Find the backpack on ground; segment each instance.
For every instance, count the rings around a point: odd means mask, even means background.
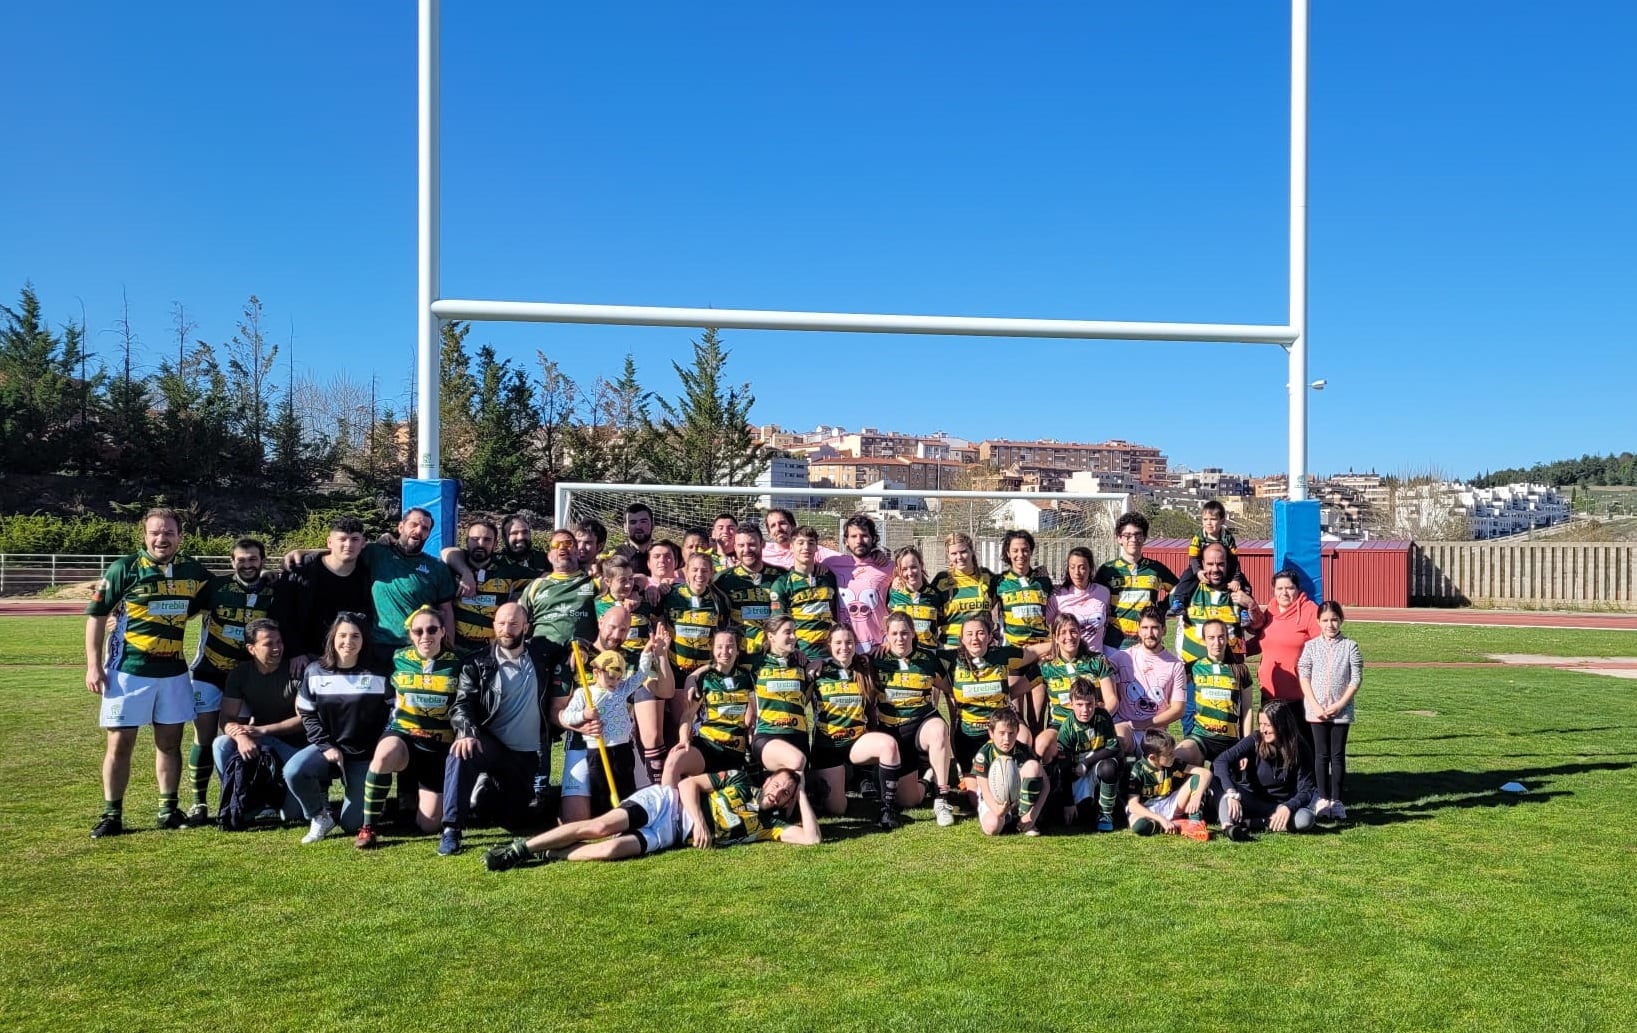
[[[269,750],[257,749],[249,760],[234,750],[221,776],[221,796],[218,814],[218,824],[222,831],[243,831],[251,826],[256,815],[265,809],[283,806],[286,790],[277,760]]]

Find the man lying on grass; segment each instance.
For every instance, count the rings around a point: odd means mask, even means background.
[[[770,773],[758,791],[742,772],[696,775],[682,780],[678,785],[651,785],[638,790],[610,812],[591,819],[568,823],[526,840],[520,838],[487,851],[483,858],[490,871],[507,870],[532,860],[612,861],[644,856],[686,843],[703,848],[771,840],[794,845],[816,845],[822,838],[816,815],[801,785],[801,772],[778,768]],[[799,826],[791,821],[799,815]]]

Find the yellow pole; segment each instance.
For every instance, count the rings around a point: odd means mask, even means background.
[[[579,642],[571,642],[571,652],[574,658],[578,677],[585,696],[585,706],[589,714],[597,714],[591,691],[591,685],[579,647]],[[602,737],[598,735],[595,739],[610,794],[611,807],[619,808],[620,801],[610,760]]]

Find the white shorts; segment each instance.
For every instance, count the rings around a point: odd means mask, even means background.
[[[191,679],[193,706],[195,714],[215,713],[220,711],[223,694],[222,689],[206,681],[198,679]]]
[[[625,802],[640,807],[649,819],[641,828],[631,829],[626,833],[638,836],[642,840],[644,854],[655,853],[678,846],[684,841],[686,820],[678,791],[673,787],[661,785],[650,785],[632,794]]]
[[[1181,799],[1186,790],[1182,787],[1171,794],[1143,803],[1147,810],[1160,817],[1170,820],[1174,820]]]
[[[116,671],[110,673],[100,706],[100,726],[104,728],[137,728],[155,724],[181,724],[191,721],[195,714],[193,686],[188,674],[159,678],[134,675]]]
[[[590,797],[590,781],[589,752],[583,748],[574,748],[565,750],[564,764],[560,794],[563,797]]]

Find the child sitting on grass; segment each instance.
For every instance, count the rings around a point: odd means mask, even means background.
[[[985,835],[998,835],[1017,831],[1029,836],[1039,836],[1037,824],[1045,799],[1046,781],[1043,768],[1031,749],[1019,739],[1021,723],[1018,713],[1010,707],[1003,707],[989,717],[989,740],[980,747],[972,762],[966,787],[977,794],[980,825]],[[1015,763],[1020,787],[1018,799],[998,800],[991,786],[990,777],[992,766]]]
[[[1069,713],[1042,736],[1041,761],[1052,774],[1053,794],[1061,808],[1065,825],[1070,826],[1096,818],[1096,829],[1101,832],[1111,832],[1123,775],[1119,744],[1112,717],[1100,704],[1098,690],[1089,678],[1077,678],[1071,685],[1069,695]]]
[[[1204,799],[1212,779],[1212,772],[1202,767],[1184,765],[1176,761],[1176,742],[1170,734],[1160,729],[1151,728],[1144,733],[1140,742],[1141,756],[1133,763],[1127,789],[1127,811],[1132,831],[1140,836],[1149,836],[1162,831],[1168,834],[1181,834],[1201,842],[1209,840],[1209,833],[1202,818]]]

